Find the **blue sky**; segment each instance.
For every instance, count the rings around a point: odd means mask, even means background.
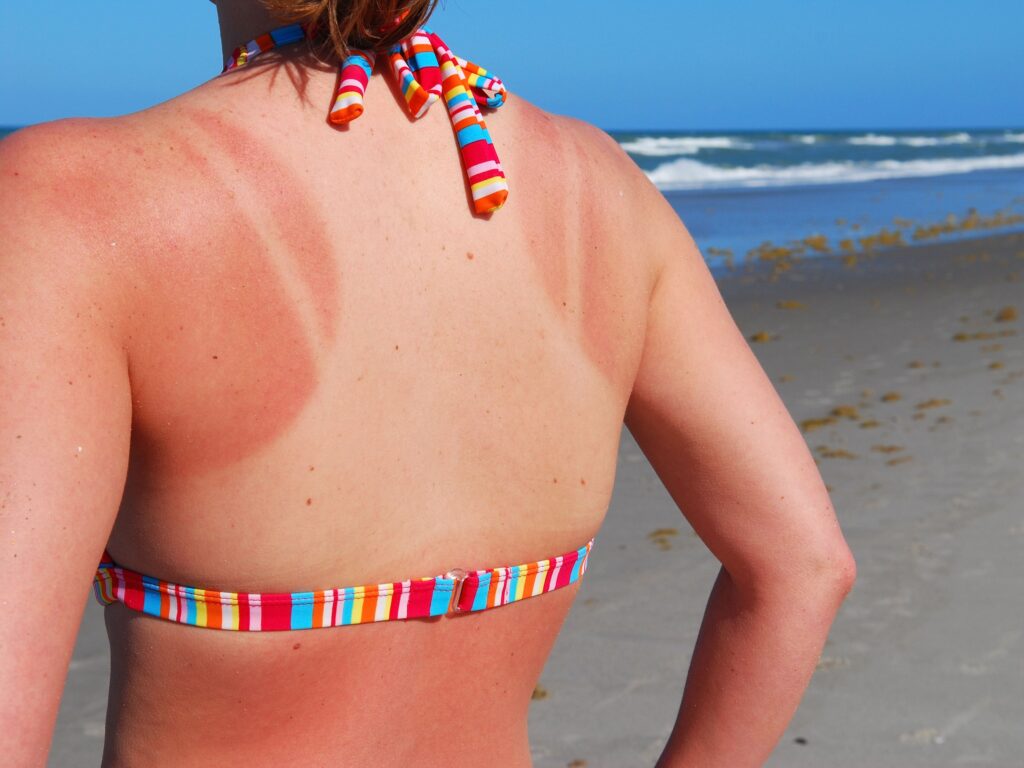
[[[513,91],[552,111],[574,115],[609,129],[935,128],[1024,126],[1024,0],[702,0],[491,1],[449,0],[433,19],[433,27],[459,53],[497,72]],[[2,1],[0,24],[6,32],[0,56],[0,125],[20,125],[68,116],[120,114],[160,102],[217,74],[221,65],[214,7],[206,0],[133,0],[17,2]]]

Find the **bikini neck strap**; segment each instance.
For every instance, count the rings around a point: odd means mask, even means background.
[[[508,197],[508,184],[480,108],[497,109],[505,103],[507,91],[501,80],[482,67],[455,55],[438,35],[426,26],[421,26],[408,37],[390,48],[384,55],[388,68],[396,80],[410,115],[415,119],[421,118],[436,101],[444,99],[457,140],[474,212],[478,214],[490,214],[502,207]],[[345,125],[363,114],[365,89],[380,53],[369,50],[351,49],[339,66],[340,73],[328,120],[335,125]],[[244,67],[262,54],[273,49],[312,38],[311,27],[294,24],[272,30],[235,49],[227,59],[222,74]]]

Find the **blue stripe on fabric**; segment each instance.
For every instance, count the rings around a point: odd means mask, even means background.
[[[429,615],[434,616],[441,615],[446,612],[453,593],[454,585],[454,579],[439,579],[435,579],[435,584],[431,599],[430,610]]]
[[[410,71],[406,71],[404,74],[401,86],[402,93],[407,99],[411,88],[415,82],[415,78]]]
[[[569,580],[569,583],[573,583],[578,579],[580,566],[581,562],[581,556],[577,552],[577,558],[571,569]]]
[[[271,31],[270,34],[276,45],[284,45],[301,40],[306,36],[300,24],[295,24],[276,29]]]
[[[486,606],[486,602],[492,577],[491,573],[482,574],[479,579],[477,591],[474,597],[474,601],[472,605],[471,610],[475,611],[484,609]]]
[[[425,51],[415,54],[412,58],[408,60],[411,68],[418,70],[428,67],[440,67],[436,54],[432,51]]]
[[[299,592],[292,595],[291,621],[290,625],[292,629],[305,629],[312,628],[313,610],[313,600],[315,596],[313,592]]]
[[[340,591],[340,599],[343,600],[342,624],[347,625],[352,623],[352,617],[354,590],[350,587],[346,587]]]
[[[160,616],[161,594],[159,590],[159,581],[149,576],[142,576],[142,582],[145,587],[144,594],[143,612],[159,617]]]
[[[194,595],[194,590],[191,588],[185,588],[185,623],[195,626],[197,617],[197,610]]]
[[[454,110],[455,107],[461,105],[463,102],[470,103],[472,100],[469,94],[464,89],[462,92],[454,94],[449,98],[447,100],[448,105]]]
[[[508,581],[509,579],[508,588],[509,602],[513,602],[515,599],[517,586],[519,579],[519,566],[513,566],[509,568]]]
[[[371,73],[371,69],[365,57],[358,55],[351,55],[344,60],[343,64],[343,68],[352,65],[358,66],[363,70],[369,80]]]
[[[477,123],[472,123],[459,130],[457,137],[460,147],[463,147],[475,141],[482,140],[490,142],[488,133]]]

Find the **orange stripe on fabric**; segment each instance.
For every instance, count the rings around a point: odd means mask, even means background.
[[[532,595],[537,576],[537,563],[532,563],[527,565],[526,574],[527,574],[524,580],[524,587],[523,591],[524,597]]]
[[[377,586],[373,585],[366,588],[361,614],[361,623],[374,622],[379,590]]]
[[[223,627],[223,612],[219,592],[203,590],[203,596],[207,603],[207,623],[208,627],[219,629]]]
[[[499,575],[497,570],[491,570],[491,578],[488,590],[487,607],[491,607],[495,605],[497,601],[497,595]]]

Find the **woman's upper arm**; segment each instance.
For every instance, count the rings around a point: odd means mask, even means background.
[[[11,765],[44,765],[68,664],[93,575],[119,507],[127,466],[131,416],[131,397],[126,361],[115,309],[109,302],[109,269],[56,213],[55,196],[67,191],[50,173],[53,164],[47,159],[53,132],[46,129],[0,142],[0,470],[0,691],[0,750]]]
[[[626,412],[625,423],[692,527],[737,581],[824,575],[852,580],[854,566],[818,469],[797,426],[732,318],[714,280],[691,237],[659,192],[645,204],[645,239],[660,264],[650,303],[642,358]]]

